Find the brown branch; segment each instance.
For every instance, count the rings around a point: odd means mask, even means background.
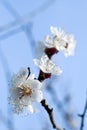
[[[86,102],[84,107],[83,114],[78,114],[79,117],[81,117],[81,121],[80,130],[83,130],[85,117],[87,110],[87,99],[86,97]]]
[[[41,102],[42,106],[44,107],[48,114],[52,125],[54,129],[59,130],[65,130],[60,128],[56,125],[56,124],[54,120],[53,112],[53,108],[50,108],[48,104],[47,104],[45,99],[44,98]]]

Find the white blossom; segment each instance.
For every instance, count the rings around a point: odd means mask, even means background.
[[[34,80],[34,75],[28,75],[28,69],[22,69],[17,73],[19,74],[17,74],[12,77],[11,84],[10,95],[9,99],[9,103],[12,104],[13,108],[13,111],[18,114],[22,113],[26,107],[32,114],[35,110],[35,108],[33,107],[33,103],[38,102],[40,102],[43,98],[43,94],[41,90],[42,86],[42,83],[35,79]]]
[[[36,65],[45,73],[50,73],[56,75],[60,75],[62,73],[62,69],[61,71],[60,67],[56,66],[53,62],[53,61],[48,58],[47,55],[45,55],[41,57],[41,60],[35,59],[34,60],[35,65]]]
[[[72,55],[70,56],[74,55],[75,45],[76,47],[76,41],[74,40],[74,36],[72,35],[65,34],[65,33],[61,28],[57,29],[56,27],[51,26],[50,29],[53,35],[53,37],[52,37],[48,35],[46,36],[45,41],[45,46],[49,47],[47,48],[52,48],[53,47],[57,49],[58,51],[62,51],[65,55],[65,56],[69,56]],[[66,48],[67,43],[68,45]]]

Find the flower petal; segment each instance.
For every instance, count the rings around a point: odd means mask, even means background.
[[[32,105],[28,105],[27,108],[31,113],[34,113],[34,107],[33,109]]]

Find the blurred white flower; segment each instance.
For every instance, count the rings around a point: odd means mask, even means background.
[[[56,75],[60,75],[62,73],[62,69],[61,71],[60,67],[56,66],[52,61],[53,60],[50,60],[47,56],[48,55],[42,56],[41,59],[42,60],[34,59],[35,66],[36,65],[45,73],[50,73]]]
[[[41,90],[42,86],[42,83],[37,80],[34,79],[34,75],[28,75],[28,69],[22,69],[18,72],[19,73],[15,75],[12,77],[11,86],[12,84],[10,91],[9,103],[12,104],[13,108],[13,111],[18,114],[22,113],[24,110],[24,108],[27,108],[32,114],[35,110],[35,108],[33,107],[33,103],[38,102],[40,102],[43,98],[43,94]]]
[[[74,55],[74,51],[76,44],[75,39],[74,41],[74,36],[73,35],[69,35],[65,34],[66,33],[62,30],[60,29],[62,28],[57,29],[56,27],[51,26],[50,29],[53,35],[53,37],[49,36],[50,35],[46,36],[45,41],[45,45],[49,48],[54,48],[55,47],[58,51],[62,51],[65,55],[65,56],[69,56],[72,55],[70,56]]]

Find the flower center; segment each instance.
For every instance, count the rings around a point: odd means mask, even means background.
[[[32,92],[30,88],[26,86],[23,86],[23,91],[25,95],[31,95]]]
[[[27,87],[29,86],[23,86],[22,84],[22,86],[19,99],[20,99],[24,96],[31,96],[32,92],[31,88]]]

